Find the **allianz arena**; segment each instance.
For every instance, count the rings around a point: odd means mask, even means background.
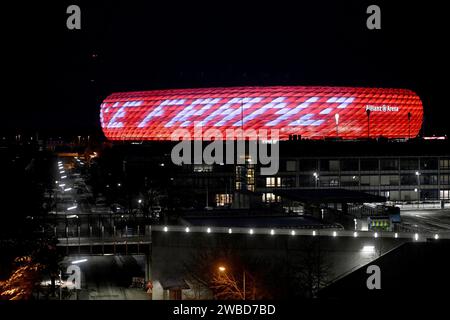
[[[101,105],[100,112],[101,125],[106,138],[113,140],[173,140],[173,133],[180,129],[188,130],[194,139],[203,139],[195,135],[195,129],[201,127],[203,133],[210,129],[217,129],[225,135],[225,131],[240,129],[247,130],[252,129],[258,132],[263,129],[269,130],[278,129],[279,140],[288,140],[292,134],[308,139],[321,139],[335,137],[346,139],[373,138],[382,136],[388,138],[405,138],[417,136],[421,127],[423,118],[423,107],[419,96],[410,90],[402,89],[363,88],[349,87],[279,86],[272,87],[241,87],[161,90],[115,93],[107,97]],[[251,139],[260,139],[257,134]],[[240,139],[237,135],[232,139]]]

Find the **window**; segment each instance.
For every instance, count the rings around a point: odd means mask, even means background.
[[[266,187],[277,187],[281,186],[281,178],[279,177],[267,177],[266,180]]]
[[[322,176],[319,178],[320,186],[325,187],[338,187],[339,185],[339,178],[336,176]]]
[[[232,195],[230,194],[216,194],[216,206],[221,207],[229,205],[232,203]]]
[[[380,184],[384,186],[398,186],[399,184],[399,180],[400,180],[398,175],[382,175],[380,178]]]
[[[318,168],[317,164],[317,160],[313,159],[303,159],[301,160],[300,161],[300,170],[303,171],[316,171]]]
[[[315,179],[313,175],[311,174],[305,174],[303,175],[299,175],[299,186],[302,187],[314,187],[315,185]]]
[[[417,158],[409,158],[403,159],[403,157],[400,161],[400,169],[403,170],[418,170],[419,166],[419,163]]]
[[[449,185],[450,181],[450,175],[446,174],[442,174],[444,175],[440,175],[440,184],[443,185]]]
[[[380,164],[381,170],[398,170],[399,166],[399,163],[397,159],[381,159]]]
[[[439,163],[440,169],[450,169],[450,159],[440,159]]]
[[[344,171],[357,171],[359,170],[359,166],[358,159],[345,159],[341,161],[341,170]]]
[[[400,179],[401,185],[417,185],[419,184],[417,176],[414,174],[402,174]]]
[[[378,186],[379,184],[379,176],[377,175],[364,175],[362,176],[361,177],[361,186]]]
[[[437,170],[438,166],[438,162],[436,158],[422,158],[420,161],[420,169],[423,170]]]
[[[340,168],[340,161],[338,160],[329,160],[324,159],[320,160],[320,170],[323,171],[333,171],[338,172]]]
[[[292,188],[296,186],[296,178],[293,176],[287,176],[285,177],[281,177],[281,187],[290,188]]]
[[[351,175],[349,176],[341,176],[341,186],[358,186],[359,184],[359,177],[355,175]]]
[[[198,164],[193,166],[193,171],[196,172],[212,172],[213,165],[202,164]]]
[[[286,171],[293,172],[291,171],[296,171],[296,161],[294,160],[288,160],[290,161],[286,161]]]
[[[446,200],[450,199],[450,190],[440,190],[440,199],[442,200]]]
[[[421,174],[420,177],[420,181],[422,185],[436,185],[437,183],[437,175],[427,174]]]
[[[279,202],[280,200],[280,196],[275,196],[275,194],[271,193],[263,193],[262,198],[263,202],[268,203]]]
[[[360,162],[361,170],[364,171],[376,171],[379,169],[378,164],[378,159],[361,159],[361,164]]]

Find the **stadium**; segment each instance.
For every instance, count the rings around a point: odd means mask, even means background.
[[[194,140],[204,138],[194,134],[194,127],[202,127],[204,132],[210,129],[218,129],[224,133],[228,130],[255,130],[247,139],[258,139],[258,131],[263,129],[270,130],[278,130],[280,140],[288,140],[294,136],[309,139],[323,139],[333,137],[344,139],[353,139],[383,137],[394,139],[416,137],[419,133],[423,118],[423,107],[420,99],[413,91],[402,89],[376,89],[370,88],[336,87],[275,86],[277,87],[246,87],[162,90],[114,93],[105,99],[100,108],[101,126],[106,137],[111,140],[173,140],[172,135],[179,129],[189,130]],[[232,139],[240,139],[237,134]]]

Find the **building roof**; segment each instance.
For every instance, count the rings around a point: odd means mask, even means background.
[[[273,193],[286,199],[308,203],[341,203],[343,202],[348,203],[385,202],[387,198],[380,196],[374,195],[359,191],[335,188],[336,189],[312,189],[296,189],[274,190]]]

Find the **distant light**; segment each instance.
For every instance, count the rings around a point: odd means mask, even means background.
[[[166,164],[162,163],[160,165],[161,167],[165,167],[163,166]]]
[[[73,210],[77,208],[76,204],[75,206],[68,207],[67,210],[69,211]]]
[[[64,179],[68,177],[65,175],[60,177],[62,178],[60,179]]]
[[[79,259],[81,260],[76,260],[72,261],[72,264],[76,264],[81,263],[88,261],[88,259]]]
[[[185,230],[186,233],[190,232],[190,228],[188,227],[186,227]]]
[[[434,239],[438,240],[439,239],[439,235],[437,234],[435,234],[434,237]]]
[[[296,233],[295,230],[292,230],[291,233],[292,236],[295,236]]]
[[[355,231],[353,234],[354,237],[357,237],[358,235],[357,231],[356,233]]]
[[[249,232],[249,234],[253,234],[254,230],[253,232],[253,229],[250,229]]]
[[[313,230],[312,235],[315,236],[316,236],[316,232],[317,231]]]
[[[419,237],[418,233],[415,233],[414,238],[416,241],[420,238]]]
[[[140,205],[142,203],[142,199],[139,199],[138,202]]]
[[[416,188],[414,188],[414,192],[418,192],[418,189]]]
[[[232,229],[230,227],[228,230],[229,235],[230,234],[232,233]]]
[[[217,269],[220,269],[218,270],[222,272],[226,271],[226,268],[222,266],[221,266]]]
[[[120,187],[121,185],[121,183],[117,183],[117,186]]]
[[[398,238],[398,233],[395,233],[394,236],[396,238]]]
[[[333,231],[333,237],[336,237],[337,236],[337,232],[335,231]]]
[[[59,187],[64,187],[66,185],[64,184],[60,184]]]
[[[271,235],[274,235],[275,233],[274,229],[271,229],[270,232]]]
[[[374,234],[375,239],[376,238],[378,237],[378,233],[376,231]]]
[[[65,217],[69,218],[67,219],[78,218],[78,215],[69,215]]]
[[[211,228],[208,227],[207,229],[207,233],[211,233]]]
[[[167,232],[168,231],[168,227],[166,225],[163,229],[164,232]]]
[[[375,247],[371,245],[365,245],[367,246],[362,246],[364,247],[360,250],[364,253],[374,253],[375,251]]]
[[[71,191],[73,189],[69,187],[69,188],[64,189],[65,193],[67,191]]]
[[[62,170],[58,173],[62,174],[66,171]]]
[[[419,170],[418,172],[417,170],[415,173],[416,176],[419,176],[420,174]]]

